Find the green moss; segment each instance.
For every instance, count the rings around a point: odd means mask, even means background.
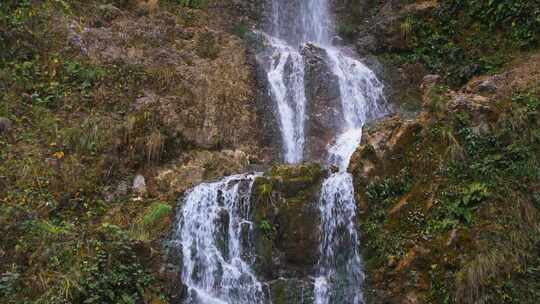
[[[273,268],[275,264],[274,257],[281,256],[283,265],[295,269],[299,267],[311,267],[316,263],[317,243],[318,212],[316,208],[317,199],[323,175],[323,169],[317,164],[306,164],[295,166],[287,166],[283,165],[273,167],[268,175],[256,179],[254,186],[255,191],[253,197],[255,202],[254,215],[254,223],[256,228],[256,250],[257,256],[256,269],[266,277],[272,278],[278,270]],[[282,271],[291,271],[289,268]]]

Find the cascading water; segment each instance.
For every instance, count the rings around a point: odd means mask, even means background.
[[[320,227],[321,235],[318,266],[314,284],[315,304],[363,304],[362,286],[364,278],[359,250],[359,237],[355,226],[356,208],[352,178],[347,169],[351,156],[360,142],[362,125],[367,121],[383,113],[383,86],[377,79],[373,72],[359,61],[347,55],[331,43],[332,26],[327,0],[272,0],[272,27],[264,36],[269,45],[265,67],[270,90],[277,109],[283,142],[283,157],[285,162],[298,163],[304,160],[308,101],[306,97],[305,74],[306,59],[302,53],[305,43],[312,43],[325,52],[324,60],[329,69],[338,79],[341,117],[335,131],[335,137],[327,149],[327,165],[339,168],[323,182],[319,202],[321,217]],[[214,183],[204,183],[192,189],[184,198],[175,239],[182,256],[182,282],[188,291],[184,303],[195,304],[271,304],[265,285],[259,282],[250,266],[254,264],[253,245],[253,224],[250,220],[251,191],[256,175],[245,174],[231,176]]]
[[[363,304],[362,285],[364,277],[361,260],[358,250],[359,246],[358,233],[355,226],[356,208],[352,178],[347,169],[351,156],[361,141],[362,127],[366,121],[381,115],[384,111],[383,86],[372,71],[359,61],[343,53],[341,49],[332,46],[331,39],[332,27],[327,0],[298,1],[282,0],[273,0],[271,35],[268,40],[273,50],[273,63],[267,71],[273,95],[280,115],[282,136],[284,140],[285,161],[295,163],[302,160],[304,140],[299,138],[304,132],[305,119],[299,119],[298,116],[304,116],[306,107],[305,88],[303,80],[304,63],[298,50],[306,43],[315,44],[326,52],[328,60],[327,64],[338,79],[343,119],[333,144],[329,144],[327,166],[338,166],[338,171],[326,179],[322,186],[319,204],[321,215],[320,231],[322,236],[317,276],[315,280],[315,304]],[[292,65],[293,69],[284,69],[288,61]],[[300,111],[290,113],[295,108]]]
[[[357,61],[343,55],[335,48],[328,51],[334,73],[339,77],[341,100],[344,117],[343,131],[329,148],[328,163],[338,167],[338,172],[334,173],[324,181],[321,191],[320,200],[321,221],[320,226],[322,237],[320,247],[319,272],[315,282],[315,304],[341,303],[346,304],[356,304],[363,303],[362,285],[364,277],[360,255],[358,251],[359,245],[358,233],[355,226],[356,206],[352,177],[347,171],[351,156],[360,142],[362,133],[361,129],[366,120],[378,116],[384,112],[380,102],[383,101],[383,86],[377,79],[373,72]]]
[[[185,197],[176,234],[176,238],[180,243],[183,259],[182,281],[186,285],[188,294],[185,303],[194,304],[244,304],[267,303],[263,285],[257,279],[249,265],[253,258],[250,248],[253,226],[249,218],[251,189],[256,175],[245,174],[230,176],[218,182],[201,184],[191,190]]]
[[[302,156],[304,144],[304,125],[306,100],[304,86],[304,69],[303,58],[295,48],[289,46],[282,40],[272,37],[267,37],[275,51],[274,60],[268,74],[268,78],[270,85],[272,95],[277,104],[277,108],[280,114],[280,125],[284,147],[284,160],[289,163],[297,163],[302,160]]]

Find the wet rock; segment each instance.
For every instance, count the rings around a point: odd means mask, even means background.
[[[250,164],[251,155],[241,150],[224,150],[222,151],[192,151],[181,154],[177,162],[173,163],[158,169],[156,179],[158,187],[173,197],[204,181],[213,180],[224,176],[241,173],[245,172]]]
[[[218,211],[216,227],[217,228],[216,233],[217,247],[222,253],[224,258],[228,258],[229,256],[228,244],[229,240],[229,229],[228,231],[229,226],[230,218],[229,214],[226,209],[222,209]]]
[[[375,73],[379,79],[382,79],[384,75],[384,66],[379,60],[376,56],[370,55],[366,55],[361,59],[362,63],[366,65],[369,69]]]
[[[345,42],[342,37],[338,36],[334,36],[332,39],[332,44],[336,46],[342,46],[346,43]]]
[[[145,194],[147,190],[146,185],[145,177],[139,174],[134,179],[132,187],[133,191],[138,194],[141,195]]]
[[[305,149],[304,154],[306,159],[316,161],[325,162],[327,153],[326,147],[337,134],[343,124],[338,77],[331,71],[328,58],[326,51],[308,43],[302,50],[305,62],[305,83],[307,104],[305,130],[306,134]]]
[[[265,68],[265,65],[270,64],[268,56],[257,56],[252,64],[256,67],[255,73],[257,86],[256,92],[255,107],[259,123],[261,129],[265,130],[261,135],[260,139],[264,146],[271,147],[283,147],[282,139],[280,131],[279,121],[279,116],[270,92],[270,86]],[[268,155],[263,156],[267,159],[282,159],[281,150],[278,148],[276,152],[269,152],[276,156]]]
[[[258,178],[254,185],[253,200],[258,202],[254,211],[256,262],[255,269],[267,280],[274,280],[280,277],[294,278],[305,280],[315,269],[318,259],[318,252],[319,236],[318,229],[320,213],[317,206],[319,191],[324,174],[321,167],[317,165],[304,165],[300,166],[282,166],[274,167],[271,171],[270,176]]]
[[[164,267],[160,271],[160,276],[164,282],[167,282],[167,288],[168,294],[170,298],[170,303],[177,304],[184,303],[184,299],[186,298],[188,290],[181,280],[182,276],[181,268],[183,264],[183,260],[182,247],[181,243],[177,242],[172,242],[169,246]]]

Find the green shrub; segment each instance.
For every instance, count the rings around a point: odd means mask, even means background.
[[[262,220],[259,225],[259,228],[266,237],[271,238],[275,231],[275,227],[267,220],[265,219],[266,220]]]
[[[143,223],[145,227],[153,227],[160,223],[165,217],[169,216],[172,212],[172,208],[170,205],[160,202],[156,202],[151,205],[146,213],[143,218]]]
[[[118,227],[110,224],[104,224],[100,229],[101,238],[89,241],[94,251],[92,255],[83,260],[81,277],[79,287],[73,297],[74,303],[83,303],[87,304],[96,303],[123,303],[127,304],[143,302],[145,293],[152,285],[155,281],[155,278],[149,274],[137,256],[132,244],[129,239],[127,233]]]

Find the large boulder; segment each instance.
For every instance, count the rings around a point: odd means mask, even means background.
[[[256,180],[252,199],[254,206],[254,224],[256,228],[254,237],[255,241],[256,257],[255,269],[265,281],[274,281],[273,286],[278,289],[272,291],[280,294],[286,299],[302,292],[294,288],[312,284],[310,277],[315,274],[318,257],[319,231],[318,227],[319,223],[318,197],[325,171],[318,165],[310,164],[298,166],[280,166],[272,168],[269,174]],[[281,282],[275,281],[281,277],[294,278],[293,282]],[[297,303],[295,302],[282,302],[286,303]]]
[[[311,44],[307,44],[302,50],[302,54],[305,62],[305,79],[306,97],[307,101],[305,130],[306,138],[304,154],[306,159],[313,161],[325,162],[327,154],[327,146],[336,136],[341,131],[339,127],[343,125],[343,118],[341,106],[339,80],[337,76],[333,73],[329,64],[328,56],[325,50]]]
[[[389,156],[397,154],[411,146],[416,139],[423,127],[419,120],[409,120],[403,119],[397,116],[392,116],[369,124],[364,127],[363,131],[361,144],[353,155],[349,169],[355,176],[364,178],[366,182],[373,176],[385,172],[389,174],[395,173],[393,166],[395,161]]]

